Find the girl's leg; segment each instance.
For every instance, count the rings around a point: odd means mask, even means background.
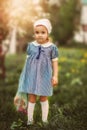
[[[42,111],[42,120],[43,122],[47,122],[48,115],[49,107],[48,100],[46,96],[40,96],[40,99]]]
[[[33,116],[34,110],[36,99],[36,95],[30,94],[29,93],[29,97],[28,108],[28,124],[27,122],[28,125],[33,123]]]

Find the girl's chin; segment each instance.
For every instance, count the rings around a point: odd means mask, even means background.
[[[38,40],[37,42],[40,44],[43,44],[47,42],[47,41]]]
[[[45,43],[41,41],[37,41],[38,43],[42,44]]]

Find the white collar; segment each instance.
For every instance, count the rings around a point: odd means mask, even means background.
[[[37,43],[37,41],[33,41],[35,42],[31,42],[36,46],[48,47],[52,45],[54,43],[49,42],[42,44]]]

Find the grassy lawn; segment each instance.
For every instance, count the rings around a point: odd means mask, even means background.
[[[50,105],[49,116],[49,124],[45,126],[41,123],[41,111],[40,104],[38,100],[35,108],[35,112],[34,116],[35,124],[30,127],[27,127],[26,124],[27,120],[27,116],[23,114],[16,111],[13,103],[13,99],[17,90],[18,84],[18,80],[25,61],[26,54],[16,55],[11,55],[6,57],[6,65],[7,73],[5,81],[0,80],[0,130],[87,130],[87,50],[82,48],[74,49],[76,48],[59,48],[59,82],[58,86],[54,89],[54,94],[53,96],[49,98]]]

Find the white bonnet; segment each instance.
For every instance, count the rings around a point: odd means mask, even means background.
[[[47,19],[43,19],[45,18],[38,20],[34,23],[34,27],[39,26],[37,25],[42,25],[46,27],[48,31],[49,35],[51,33],[52,27],[52,26],[49,20]]]

